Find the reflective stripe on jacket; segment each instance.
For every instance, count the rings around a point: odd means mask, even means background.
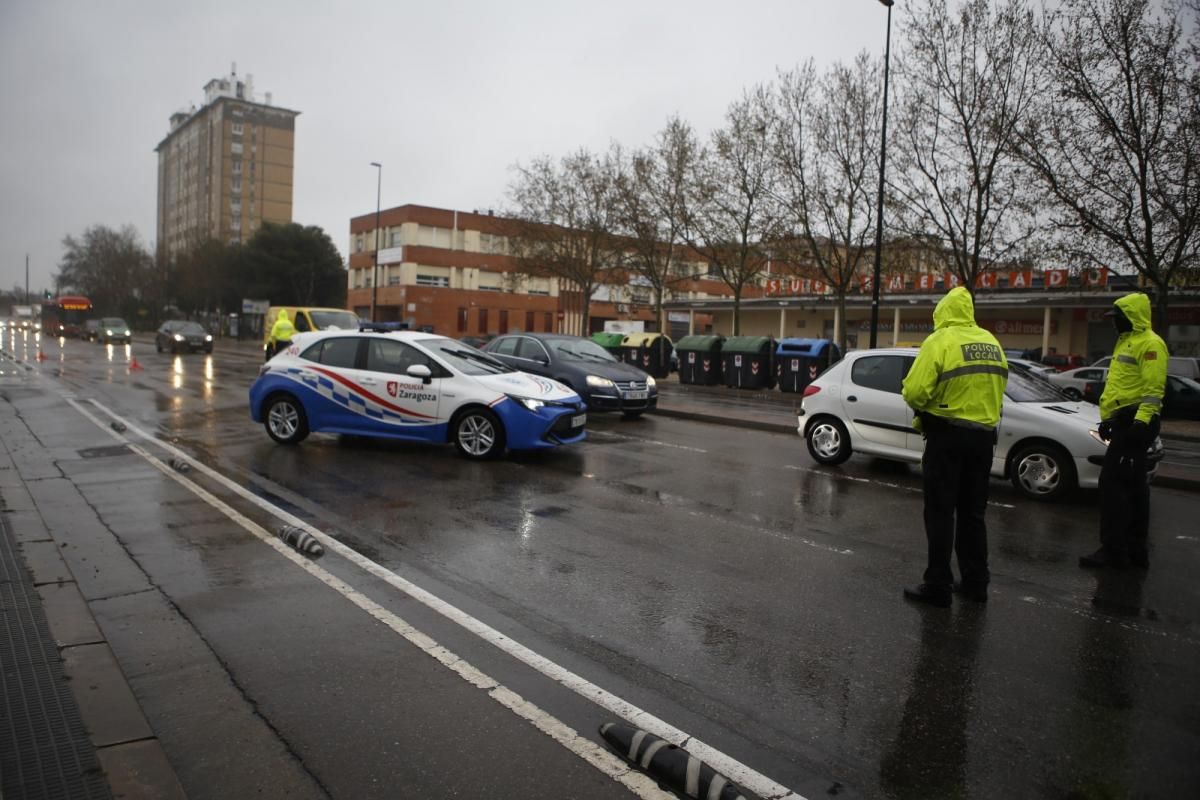
[[[1134,330],[1119,335],[1107,375],[1105,387],[1099,403],[1101,420],[1110,420],[1122,409],[1137,405],[1136,420],[1148,423],[1161,412],[1168,365],[1168,352],[1164,341],[1151,328],[1151,308],[1149,298],[1145,293],[1134,293],[1117,299],[1114,304],[1132,324]]]
[[[993,335],[975,324],[971,294],[963,287],[956,287],[943,297],[934,310],[935,331],[922,343],[916,359],[903,383],[902,395],[906,403],[918,413],[929,414],[993,430],[999,422],[1008,373],[1007,361],[1002,349]]]

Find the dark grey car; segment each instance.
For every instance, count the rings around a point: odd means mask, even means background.
[[[619,361],[595,342],[585,338],[560,334],[534,333],[519,333],[498,336],[482,349],[507,364],[522,371],[554,379],[568,386],[581,396],[591,411],[621,411],[626,417],[635,417],[656,407],[658,396],[655,379],[639,368]]]
[[[156,333],[156,350],[161,353],[165,350],[172,353],[202,351],[206,353],[211,353],[213,349],[213,338],[199,323],[182,320],[175,320],[163,323]]]

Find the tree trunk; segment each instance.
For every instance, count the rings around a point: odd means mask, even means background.
[[[838,315],[838,324],[834,332],[834,336],[835,342],[840,352],[845,353],[846,349],[846,329],[847,325],[846,312],[846,292],[844,287],[838,289],[837,297]]]
[[[734,291],[733,322],[733,330],[732,335],[736,336],[740,335],[740,311],[741,289],[740,287]]]

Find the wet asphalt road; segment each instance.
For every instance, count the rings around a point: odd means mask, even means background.
[[[855,457],[841,471],[816,467],[796,437],[659,418],[592,417],[587,444],[482,465],[461,460],[452,449],[314,435],[298,448],[277,447],[248,417],[245,394],[260,365],[253,353],[179,356],[71,341],[50,343],[22,390],[94,400],[343,541],[398,575],[440,596],[552,661],[690,733],[804,796],[929,797],[1180,797],[1200,795],[1200,584],[1200,495],[1155,488],[1150,572],[1097,576],[1075,566],[1077,555],[1095,548],[1095,493],[1055,506],[1031,503],[995,482],[989,515],[994,591],[987,607],[959,603],[952,611],[916,608],[900,600],[900,586],[918,581],[925,558],[916,470]],[[276,649],[291,647],[287,620],[259,619],[250,638],[241,620],[256,607],[237,608],[232,590],[228,607],[203,623],[205,640],[234,679],[257,686],[272,727],[299,753],[314,713],[351,739],[343,748],[372,751],[378,720],[358,709],[377,690],[343,685],[304,715],[293,688],[268,689],[273,657],[259,639],[272,629]],[[157,584],[173,599],[278,578],[288,566],[268,557],[233,563],[220,557],[229,533],[202,535],[179,528],[178,514],[195,514],[196,531],[223,526],[212,510],[193,503],[166,511],[153,545]],[[421,607],[399,603],[406,620],[589,736],[611,715],[512,665],[474,637]],[[332,618],[295,626],[330,641],[314,645],[316,671],[349,653],[380,659],[385,634],[330,612]],[[152,475],[123,458],[104,468],[112,513]],[[334,797],[362,789],[339,781],[337,757],[302,765]],[[351,565],[329,562],[342,580],[377,597],[382,589]],[[304,603],[306,576],[287,578],[289,595]],[[22,357],[34,355],[28,344],[4,342]],[[131,351],[145,369],[128,371]],[[403,671],[388,679],[403,688]]]

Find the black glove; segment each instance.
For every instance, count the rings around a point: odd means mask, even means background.
[[[1098,432],[1100,438],[1107,442],[1111,440],[1113,435],[1113,422],[1106,420],[1099,423]]]
[[[1146,423],[1136,419],[1125,435],[1125,445],[1124,449],[1126,453],[1133,454],[1144,453],[1150,446],[1152,441],[1151,430],[1150,426]]]

